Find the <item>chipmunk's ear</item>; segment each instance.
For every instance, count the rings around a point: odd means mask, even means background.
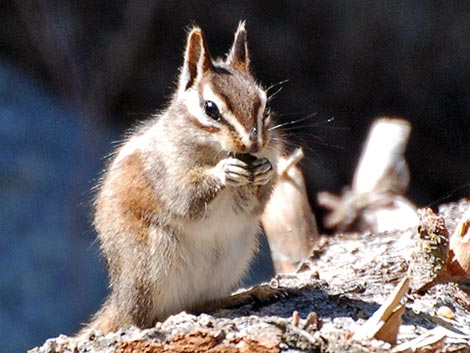
[[[230,65],[239,70],[249,72],[249,62],[250,62],[247,44],[247,34],[245,26],[245,21],[240,22],[234,37],[234,41],[232,46],[227,57],[226,62]]]
[[[181,92],[188,89],[197,83],[205,72],[212,69],[213,65],[212,60],[206,46],[202,31],[199,27],[194,27],[189,31],[184,58],[184,62],[179,79],[178,90]]]

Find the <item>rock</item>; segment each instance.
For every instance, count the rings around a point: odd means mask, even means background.
[[[364,233],[339,234],[322,242],[322,248],[317,248],[308,261],[303,264],[301,272],[276,275],[279,286],[288,290],[290,295],[267,304],[254,303],[234,309],[225,309],[209,314],[193,315],[182,313],[173,316],[153,328],[142,330],[132,327],[105,336],[97,332],[89,338],[77,338],[62,336],[48,340],[42,346],[32,349],[30,353],[130,352],[290,352],[312,351],[321,352],[382,352],[391,350],[390,344],[374,339],[353,340],[353,332],[369,318],[387,298],[397,284],[408,272],[410,242],[416,242],[419,238],[415,229],[404,231],[392,231],[378,234]],[[454,283],[436,285],[423,294],[415,293],[407,295],[402,325],[397,338],[397,346],[419,337],[434,328],[439,328],[440,335],[444,335],[440,352],[467,352],[470,345],[470,296],[463,286]],[[440,211],[448,217],[460,219],[467,201],[457,204],[443,206]],[[455,319],[450,322],[435,314],[443,304],[452,309]]]

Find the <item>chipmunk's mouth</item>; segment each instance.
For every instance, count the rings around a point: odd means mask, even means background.
[[[251,154],[247,153],[236,153],[232,156],[246,163],[247,164],[252,164],[256,159],[257,161],[257,157]]]

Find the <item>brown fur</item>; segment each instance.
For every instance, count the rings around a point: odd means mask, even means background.
[[[153,215],[156,211],[157,205],[157,198],[150,179],[145,171],[139,154],[135,153],[121,161],[115,169],[116,174],[117,174],[112,186],[115,191],[114,197],[121,201],[117,206],[119,214],[129,226],[137,230],[137,234],[142,241],[146,241],[148,236],[148,230]],[[101,207],[98,203],[97,208]]]

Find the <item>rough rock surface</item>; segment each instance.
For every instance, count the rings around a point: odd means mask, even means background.
[[[343,234],[323,239],[308,261],[304,263],[295,274],[278,275],[271,284],[288,289],[290,295],[267,304],[256,303],[231,310],[221,310],[210,315],[204,314],[196,316],[183,313],[174,316],[150,329],[129,328],[107,335],[96,333],[91,337],[79,339],[61,336],[47,340],[42,347],[33,348],[32,353],[79,352],[119,352],[123,353],[144,352],[150,353],[167,352],[387,352],[393,349],[389,344],[377,340],[355,341],[351,338],[354,331],[372,315],[406,273],[417,235],[414,229],[403,231],[389,232],[378,234]],[[406,297],[406,310],[398,336],[398,344],[409,341],[438,326],[446,330],[446,338],[439,352],[470,352],[470,290],[462,283],[435,286],[423,294],[409,293]],[[469,201],[442,206],[440,212],[445,218],[451,232],[464,211],[470,207]]]

